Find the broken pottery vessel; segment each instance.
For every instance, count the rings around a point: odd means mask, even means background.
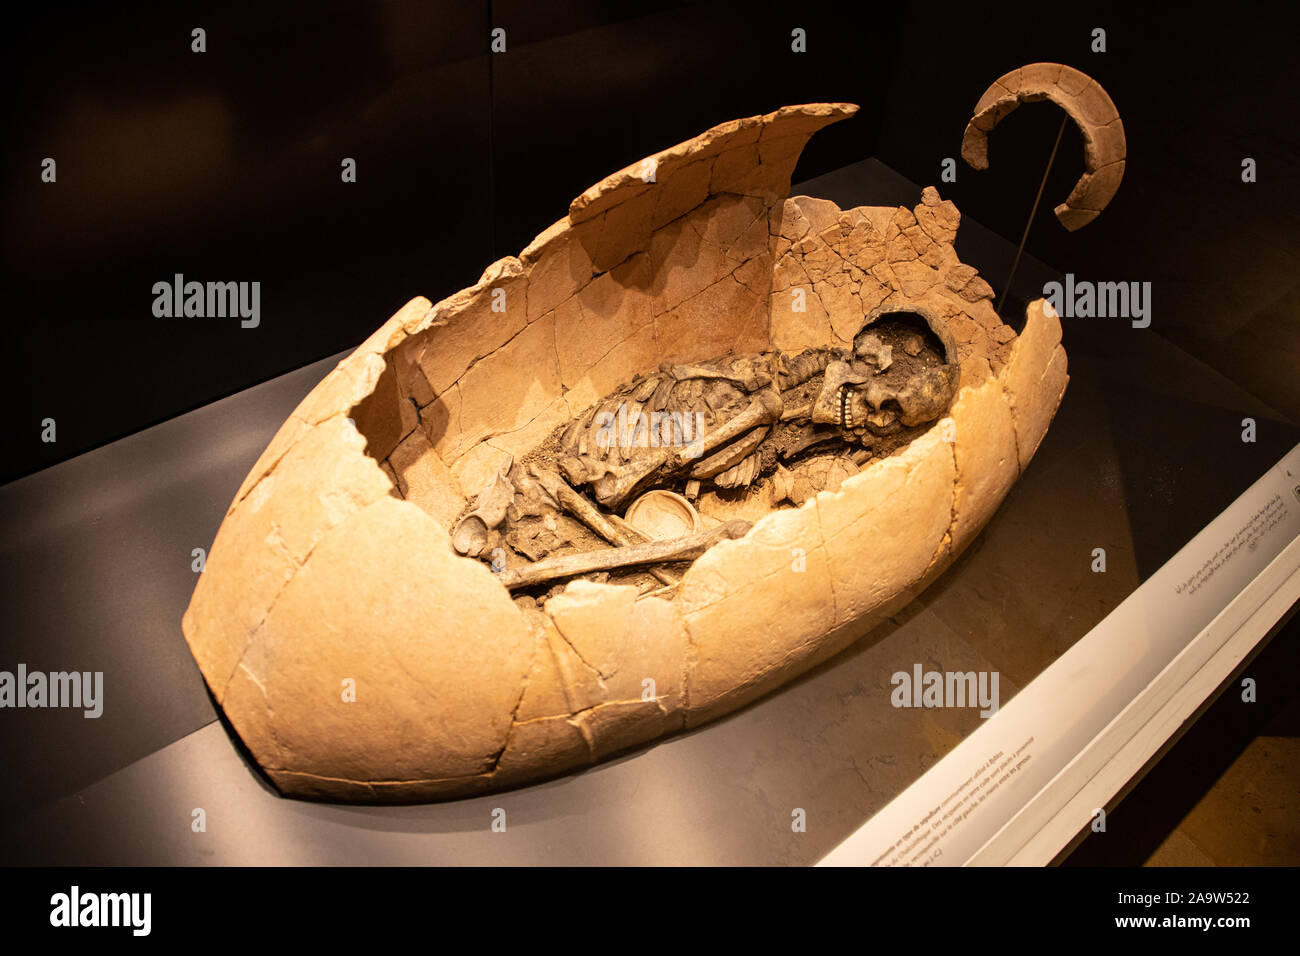
[[[491,264],[478,283],[436,304],[414,298],[319,383],[281,427],[234,497],[184,618],[184,633],[209,687],[252,755],[283,794],[361,801],[414,801],[466,795],[555,775],[735,710],[841,650],[927,587],[978,533],[1032,457],[1061,399],[1068,378],[1057,316],[1040,300],[1031,304],[1020,336],[997,318],[988,285],[953,252],[959,212],[929,187],[916,207],[840,209],[826,200],[786,197],[794,164],[811,133],[857,111],[851,104],[813,104],[726,123],[601,181],[572,202],[566,215],[519,254]],[[634,586],[573,579],[546,595],[516,601],[487,564],[454,551],[450,533],[497,474],[617,387],[668,363],[850,344],[867,323],[896,310],[923,315],[960,375],[949,412],[907,443],[795,506],[748,508],[749,532],[713,545],[685,568],[667,596],[646,596]],[[700,512],[714,528],[729,517],[721,505],[711,514]]]

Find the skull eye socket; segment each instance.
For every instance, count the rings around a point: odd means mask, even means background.
[[[853,341],[854,354],[860,356],[864,350],[870,353],[869,336],[878,336],[887,342],[898,343],[902,340],[910,340],[915,336],[916,345],[934,353],[941,362],[949,362],[953,360],[949,349],[928,318],[920,312],[908,310],[882,312],[868,319]]]

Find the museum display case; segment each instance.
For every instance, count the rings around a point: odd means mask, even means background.
[[[368,12],[329,8],[298,52],[293,24],[247,35],[306,59],[281,67],[223,64],[190,38],[158,69],[189,80],[171,113],[122,80],[114,102],[26,116],[21,155],[55,153],[58,176],[15,187],[5,263],[23,309],[67,331],[55,356],[25,329],[27,451],[0,492],[8,634],[0,674],[7,766],[0,860],[21,864],[1043,865],[1064,862],[1090,833],[1134,841],[1115,809],[1217,700],[1252,697],[1279,649],[1300,594],[1300,444],[1292,187],[1276,184],[1289,153],[1263,104],[1241,101],[1238,134],[1175,163],[1201,101],[1161,98],[1174,44],[1141,63],[1124,44],[1146,21],[1115,15],[1101,39],[1073,14],[971,47],[967,11],[938,33],[912,8],[881,13],[873,57],[857,57],[834,11],[737,18],[731,5],[700,3],[542,21],[507,3],[503,37],[432,5],[394,4]],[[363,69],[315,114],[256,97],[306,64],[354,47]],[[93,187],[62,118],[91,122],[123,184]],[[101,326],[76,335],[95,276],[104,283]],[[1276,827],[1255,851],[1264,862],[1296,862]],[[132,165],[158,130],[173,144],[154,165]],[[43,224],[62,214],[85,233],[80,250]]]

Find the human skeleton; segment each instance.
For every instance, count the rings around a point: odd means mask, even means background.
[[[890,436],[935,420],[947,411],[958,384],[958,367],[942,358],[910,372],[889,374],[897,346],[916,357],[925,345],[920,334],[892,330],[890,345],[870,323],[855,337],[851,348],[818,347],[792,355],[780,350],[663,366],[614,390],[559,434],[555,462],[563,477],[543,462],[511,463],[485,488],[453,533],[453,545],[464,555],[483,556],[498,526],[563,509],[615,546],[621,555],[581,559],[545,558],[539,575],[536,565],[524,575],[506,574],[507,585],[519,587],[593,570],[659,563],[693,557],[720,537],[737,536],[749,528],[746,522],[729,522],[720,529],[679,539],[681,547],[649,542],[618,517],[628,504],[650,488],[682,488],[690,499],[699,495],[705,483],[727,492],[747,488],[782,465],[814,451],[870,449]],[[581,492],[589,490],[595,505]]]

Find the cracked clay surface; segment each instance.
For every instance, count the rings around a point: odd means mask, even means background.
[[[848,104],[811,104],[726,123],[600,181],[521,253],[489,265],[478,283],[438,303],[414,298],[325,378],[286,421],[237,491],[182,623],[191,650],[232,725],[284,794],[372,802],[443,799],[530,782],[579,767],[735,710],[836,653],[905,605],[946,568],[982,528],[1035,452],[1068,383],[1058,319],[1041,301],[1032,304],[1020,337],[993,312],[991,288],[952,250],[961,215],[929,187],[916,207],[840,209],[826,200],[786,196],[796,158],[814,131],[857,111]],[[745,537],[716,544],[689,566],[671,600],[579,578],[544,603],[516,602],[486,566],[451,550],[448,526],[483,482],[624,380],[669,361],[850,342],[867,316],[905,309],[924,315],[961,369],[960,389],[947,417],[908,445],[794,507],[763,514]]]

